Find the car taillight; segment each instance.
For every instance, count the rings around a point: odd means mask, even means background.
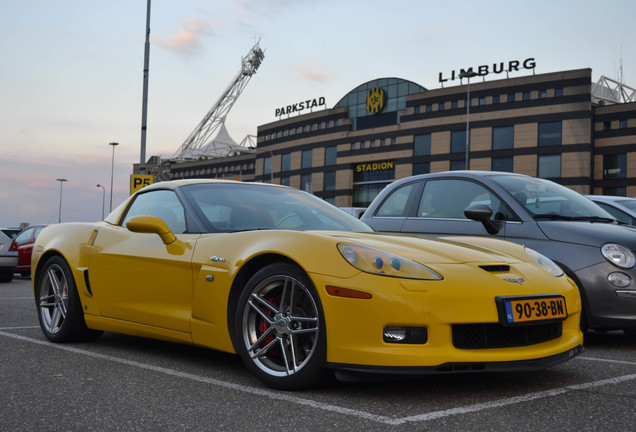
[[[17,245],[15,241],[12,241],[8,250],[11,251],[16,251],[18,250]]]

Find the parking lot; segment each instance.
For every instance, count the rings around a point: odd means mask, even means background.
[[[636,427],[636,337],[617,332],[586,335],[586,351],[574,360],[550,369],[528,373],[500,373],[435,376],[370,383],[327,382],[321,388],[300,392],[279,392],[264,387],[247,372],[237,356],[199,348],[106,333],[94,343],[54,344],[45,339],[39,328],[29,279],[17,278],[0,287],[0,430],[24,431],[159,430],[215,431],[272,430],[280,431],[353,430],[377,431],[394,430],[468,431],[484,430],[537,431],[633,431]]]

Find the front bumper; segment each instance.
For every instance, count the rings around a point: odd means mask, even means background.
[[[604,330],[621,329],[636,329],[636,269],[620,269],[607,262],[603,262],[596,265],[577,271],[575,275],[583,291],[582,296],[588,327],[592,329]],[[628,287],[617,287],[608,282],[608,274],[616,272],[624,273],[629,276],[632,282]]]
[[[552,367],[572,359],[584,352],[584,348],[581,344],[562,353],[542,358],[514,361],[488,362],[469,362],[447,363],[432,367],[384,367],[341,364],[332,363],[327,365],[328,368],[335,369],[338,378],[343,381],[351,381],[364,380],[364,375],[368,374],[379,375],[407,375],[411,376],[420,375],[446,374],[470,372],[518,372],[538,370]]]
[[[326,321],[327,347],[325,366],[339,368],[367,368],[429,371],[438,372],[456,364],[458,368],[492,368],[483,365],[505,366],[529,364],[538,359],[549,359],[577,348],[584,342],[580,328],[581,300],[575,284],[570,279],[549,277],[539,280],[537,273],[523,283],[498,282],[495,276],[488,276],[482,281],[477,272],[469,271],[468,266],[455,266],[442,281],[425,282],[376,277],[364,274],[345,280],[318,275],[312,275],[322,301]],[[530,295],[550,292],[562,294],[566,300],[567,318],[559,324],[559,334],[553,337],[525,338],[518,344],[512,339],[503,344],[467,344],[458,342],[456,327],[477,328],[487,331],[491,327],[502,328],[502,332],[494,331],[493,335],[512,336],[499,323],[496,297],[500,295]],[[422,342],[393,343],[382,338],[386,327],[402,327],[426,330],[427,338]],[[362,288],[373,296],[369,299],[338,298],[326,294],[325,285],[354,289]],[[506,329],[520,329],[521,325]]]

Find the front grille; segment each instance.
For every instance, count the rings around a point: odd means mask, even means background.
[[[453,325],[452,329],[453,337],[453,344],[456,348],[465,349],[480,349],[501,348],[527,346],[553,340],[559,338],[562,334],[562,322],[523,326],[507,327],[497,324],[467,324]]]

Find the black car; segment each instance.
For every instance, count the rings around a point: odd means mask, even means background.
[[[361,219],[377,231],[441,236],[458,235],[493,236],[523,244],[545,255],[558,264],[577,284],[581,293],[584,311],[581,327],[599,330],[623,329],[628,332],[636,332],[636,257],[636,229],[623,224],[583,195],[548,180],[513,173],[473,171],[453,171],[440,173],[420,175],[398,180],[388,186],[375,198]]]

